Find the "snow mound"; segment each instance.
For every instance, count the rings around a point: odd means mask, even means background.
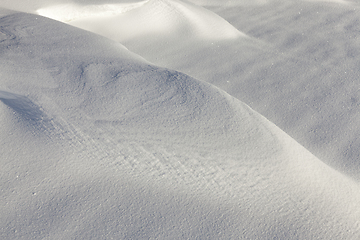
[[[144,2],[132,3],[109,4],[97,5],[82,5],[74,3],[70,3],[58,5],[52,5],[48,7],[36,10],[39,15],[47,17],[63,22],[68,22],[77,20],[85,18],[89,18],[106,17],[117,15],[127,12],[131,10],[140,7],[148,1],[142,1]]]
[[[234,39],[245,35],[232,26],[222,18],[212,12],[193,4],[176,0],[150,0],[142,2],[129,4],[101,5],[97,5],[81,7],[77,5],[68,4],[39,9],[38,14],[61,21],[67,22],[72,25],[94,32],[118,41],[124,41],[139,37],[146,37],[155,38],[165,42],[170,40],[172,41],[180,39],[198,39],[211,40]]]
[[[4,203],[0,207],[1,239],[54,238],[98,238],[132,239],[149,238],[178,239],[182,238],[247,239],[350,239],[359,237],[360,198],[359,185],[325,165],[273,124],[243,103],[217,88],[179,72],[154,66],[127,50],[120,44],[94,34],[36,15],[17,13],[1,18],[1,31],[6,34],[6,39],[0,43],[1,86],[0,99],[0,142],[1,170],[0,179]],[[40,129],[19,127],[38,120],[38,116],[48,116],[51,124]],[[24,116],[19,122],[12,110]]]

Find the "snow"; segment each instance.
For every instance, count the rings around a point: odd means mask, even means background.
[[[135,39],[151,39],[163,45],[170,45],[174,42],[178,43],[180,41],[184,42],[191,38],[211,40],[224,39],[235,39],[239,37],[245,36],[230,24],[212,12],[198,6],[189,3],[173,0],[150,0],[134,3],[109,5],[109,4],[82,6],[76,4],[58,5],[40,9],[36,12],[43,16],[62,21],[70,24],[105,36],[118,41],[132,41]]]
[[[134,9],[140,7],[148,1],[143,2],[135,3],[109,4],[97,5],[85,5],[85,6],[78,4],[74,3],[70,3],[58,5],[53,5],[46,8],[42,8],[37,10],[37,14],[44,16],[60,21],[65,22],[75,21],[84,18],[89,18],[89,17],[93,18],[106,17],[125,13]]]
[[[322,160],[339,170],[357,179],[360,179],[359,162],[360,152],[357,137],[359,130],[357,126],[358,110],[358,89],[354,80],[359,77],[358,64],[359,35],[356,26],[359,14],[356,3],[340,4],[332,2],[302,1],[295,3],[287,1],[268,1],[264,4],[259,2],[233,1],[232,5],[203,3],[205,6],[212,5],[209,9],[224,17],[211,17],[219,28],[213,27],[214,30],[223,29],[230,23],[240,30],[237,38],[223,38],[224,34],[216,33],[219,38],[202,35],[202,27],[197,27],[199,21],[182,17],[174,24],[167,26],[154,23],[159,16],[165,16],[168,8],[156,1],[151,1],[133,11],[103,20],[88,18],[75,25],[102,35],[122,43],[130,50],[158,65],[180,71],[217,86],[246,103],[280,127]],[[201,16],[208,16],[208,10],[200,7],[195,7],[190,3],[184,3],[178,12],[184,8]],[[158,15],[145,19],[149,26],[138,20],[153,13]],[[146,8],[145,13],[140,11],[151,3],[159,8]],[[176,9],[178,2],[168,0],[171,6]],[[181,30],[192,28],[187,33]],[[152,35],[151,31],[157,31],[156,36]],[[120,22],[125,22],[125,28]]]
[[[278,125],[289,132],[295,131],[285,123],[298,111],[298,139],[308,133],[300,127],[319,125],[330,132],[337,128],[348,133],[346,121],[356,122],[356,114],[334,104],[357,85],[352,81],[346,80],[322,102],[316,91],[330,91],[326,80],[307,86],[307,92],[301,87],[314,81],[315,77],[308,79],[306,74],[294,75],[290,84],[283,77],[308,70],[313,63],[304,56],[310,43],[302,39],[295,44],[288,44],[286,30],[273,30],[280,40],[273,39],[267,30],[284,19],[275,17],[268,26],[259,19],[268,11],[281,11],[280,16],[287,17],[299,8],[304,10],[307,3],[272,1],[266,4],[251,4],[238,15],[240,8],[223,6],[206,9],[188,2],[175,0],[151,0],[147,2],[125,1],[101,3],[94,1],[88,5],[74,1],[36,2],[37,8],[1,3],[0,7],[31,13],[0,10],[0,134],[1,190],[0,239],[143,239],[356,239],[360,237],[360,188],[357,180],[320,160],[281,129],[247,105],[252,105],[276,120]],[[346,25],[351,33],[357,34],[348,23],[353,22],[357,15],[344,7],[345,17],[340,26]],[[322,123],[317,118],[331,116],[335,112],[343,116],[343,121]],[[343,38],[339,35],[333,39],[339,60],[344,53],[341,42]],[[314,111],[298,94],[318,101],[320,111]],[[316,41],[321,41],[333,24],[319,33],[315,20],[312,34],[317,33]],[[334,141],[351,141],[353,135],[339,136]],[[294,113],[282,106],[283,102],[292,103]],[[303,141],[313,148],[321,140]],[[252,17],[245,14],[246,10],[257,11],[259,15]],[[357,50],[357,42],[348,40],[349,48]],[[291,17],[286,25],[296,24],[298,31],[303,31]],[[263,72],[270,62],[277,66],[267,72]],[[355,56],[345,62],[355,64],[359,59]],[[322,59],[328,69],[340,61],[329,63]],[[312,3],[322,7],[327,11],[328,3]],[[327,106],[328,102],[334,105],[333,112]],[[29,13],[42,14],[55,20]],[[290,61],[301,57],[295,65]],[[338,164],[347,162],[336,158]],[[95,32],[82,30],[69,24]],[[62,6],[69,10],[61,12]],[[315,52],[316,57],[324,56]]]

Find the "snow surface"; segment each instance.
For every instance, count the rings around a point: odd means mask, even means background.
[[[324,101],[319,102],[322,111],[312,111],[303,98],[296,100],[302,93],[307,98],[318,99],[312,84],[306,92],[299,87],[316,81],[301,73],[315,62],[304,56],[309,43],[303,40],[296,44],[285,43],[288,36],[281,30],[273,30],[281,40],[274,40],[266,27],[275,25],[302,4],[317,4],[325,9],[330,6],[322,3],[272,1],[247,5],[259,15],[238,17],[247,9],[223,6],[206,9],[188,2],[175,0],[151,0],[147,2],[123,1],[82,3],[74,1],[35,1],[37,8],[13,5],[5,1],[0,7],[46,15],[93,31],[97,34],[37,15],[0,9],[0,153],[1,171],[0,239],[256,239],[358,239],[360,235],[360,187],[358,182],[321,161],[279,128],[235,97],[242,99],[267,113],[279,114],[280,126],[296,112],[301,116],[296,129],[300,140],[303,126],[322,124],[317,118],[340,113],[345,122],[329,122],[327,130],[347,131],[346,117],[356,119],[356,115],[335,104],[346,91],[357,84],[347,79]],[[266,26],[261,19],[266,10],[282,12]],[[357,15],[346,8],[332,11],[345,11],[343,24],[354,21]],[[329,69],[340,62],[326,58],[320,60]],[[287,75],[294,74],[290,86],[280,71],[282,63]],[[279,66],[270,73],[263,73],[270,62]],[[282,101],[294,102],[292,112],[282,105]],[[59,6],[68,6],[63,16],[57,15]],[[359,58],[355,54],[346,63],[355,65]],[[349,40],[347,47],[357,50],[357,42]],[[333,103],[333,112],[327,113],[325,102]],[[341,38],[339,33],[333,44],[339,50]],[[317,91],[329,90],[319,81]],[[332,24],[316,37],[321,40]],[[338,136],[339,141],[350,141],[354,137],[346,135],[345,140]],[[187,72],[199,80],[169,67]],[[305,141],[311,147],[319,142]],[[340,49],[335,56],[341,57],[344,52]],[[228,17],[228,22],[213,12]],[[354,166],[358,159],[349,158]],[[338,166],[344,159],[336,159]],[[312,32],[317,32],[317,21]],[[245,72],[253,70],[255,76]],[[315,52],[314,57],[324,56]],[[270,77],[259,82],[259,78]]]
[[[325,1],[286,1],[270,0],[265,2],[259,1],[231,1],[231,6],[221,1],[201,1],[203,5],[222,16],[226,21],[208,10],[190,3],[170,0],[152,0],[131,11],[101,19],[91,17],[69,23],[120,42],[130,50],[158,65],[180,71],[217,86],[244,102],[276,124],[322,160],[339,170],[360,180],[360,143],[358,136],[360,129],[358,124],[360,107],[358,103],[359,93],[356,80],[360,75],[358,66],[360,45],[357,24],[360,20],[359,5],[354,1],[341,2]],[[205,26],[199,20],[188,17],[194,14],[214,24]],[[229,22],[238,29],[238,34],[229,27]],[[172,14],[170,19],[166,18],[173,12],[186,14]],[[226,34],[221,29],[226,30]]]
[[[37,10],[37,13],[43,16],[62,21],[70,24],[105,36],[117,41],[134,41],[134,39],[147,39],[151,42],[156,42],[160,45],[164,45],[171,46],[180,42],[188,41],[188,39],[208,39],[212,40],[227,39],[235,39],[244,35],[227,22],[212,12],[195,5],[175,0],[149,0],[141,2],[135,3],[107,5],[109,4],[96,5],[92,5],[84,7],[76,4],[57,5]]]

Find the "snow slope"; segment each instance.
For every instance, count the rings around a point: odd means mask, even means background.
[[[356,24],[359,20],[359,4],[355,1],[229,1],[190,1],[205,6],[225,19],[186,2],[167,0],[165,1],[150,1],[128,12],[114,16],[98,18],[89,17],[70,24],[90,30],[120,42],[128,48],[155,64],[184,72],[196,78],[213,84],[246,103],[273,122],[325,162],[357,179],[360,179],[360,143],[358,139],[359,99],[357,80],[359,76],[359,32]],[[237,28],[238,36],[234,38],[225,36],[236,35],[229,23]],[[206,27],[201,25],[202,21],[215,23]],[[213,35],[205,34],[205,29],[213,29]],[[174,11],[178,14],[171,14],[171,20],[166,17]],[[195,14],[198,18],[190,18],[190,13]],[[220,29],[228,29],[225,35]],[[155,37],[150,33],[156,33]]]
[[[355,1],[338,2],[328,1],[315,1],[293,2],[280,1],[250,8],[245,11],[241,11],[241,7],[215,11],[222,16],[226,16],[228,21],[249,35],[266,42],[275,50],[261,61],[254,61],[249,57],[249,67],[242,68],[242,73],[237,76],[242,80],[223,88],[234,96],[242,100],[261,113],[293,137],[313,153],[325,161],[358,179],[360,171],[360,157],[358,135],[359,106],[358,102],[359,96],[357,84],[360,75],[359,68],[359,32],[356,24],[359,20],[359,4]],[[223,76],[229,76],[225,66]]]
[[[178,44],[181,41],[188,41],[188,39],[204,39],[208,40],[225,39],[234,39],[245,35],[240,32],[224,20],[212,12],[198,6],[189,3],[176,0],[151,0],[135,3],[121,3],[112,5],[108,4],[84,6],[73,4],[57,5],[46,8],[41,8],[37,10],[38,14],[68,23],[75,26],[106,36],[118,41],[133,41],[139,38],[155,41],[159,44],[171,46],[174,42]]]
[[[120,44],[100,36],[36,15],[3,11],[0,21],[1,40],[0,45],[0,131],[1,191],[0,238],[5,239],[90,239],[137,239],[146,238],[169,239],[200,238],[209,239],[270,238],[325,239],[359,239],[360,196],[358,184],[320,161],[273,124],[241,102],[216,87],[176,71],[158,67],[129,51]]]

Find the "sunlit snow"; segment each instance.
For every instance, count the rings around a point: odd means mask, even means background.
[[[359,20],[358,3],[340,4],[333,1],[296,1],[274,0],[259,1],[169,0],[130,1],[118,0],[84,2],[79,0],[38,1],[5,1],[0,4],[0,212],[0,239],[360,239],[360,203],[358,133],[359,110],[358,65],[360,58],[359,32],[356,24]]]
[[[187,38],[197,38],[210,40],[223,39],[235,39],[239,37],[244,37],[245,35],[232,26],[226,21],[210,11],[198,6],[185,2],[174,0],[150,0],[142,2],[126,4],[81,6],[76,4],[59,5],[37,10],[38,14],[68,23],[81,28],[92,31],[118,41],[131,40],[135,38],[148,38],[155,39],[160,42],[173,42],[174,39],[186,41]]]
[[[144,1],[137,3],[126,3],[114,4],[92,5],[82,5],[74,3],[70,3],[58,5],[48,6],[50,7],[42,8],[37,10],[38,14],[47,17],[60,21],[64,22],[68,22],[84,18],[95,17],[104,17],[111,16],[124,13],[136,8],[140,7],[148,1]]]

